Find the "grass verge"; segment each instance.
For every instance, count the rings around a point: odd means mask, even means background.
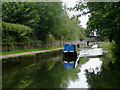
[[[37,51],[48,50],[52,49],[63,48],[63,46],[59,46],[61,47],[49,47],[38,49],[40,48],[36,49],[32,49],[22,50],[14,50],[9,52],[7,51],[3,51],[2,54],[3,55],[15,54],[20,53],[30,52]]]

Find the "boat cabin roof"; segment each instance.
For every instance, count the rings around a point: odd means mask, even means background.
[[[75,50],[75,45],[69,44],[65,44],[64,47],[64,51],[68,51],[67,50],[71,51],[75,51],[76,49]]]

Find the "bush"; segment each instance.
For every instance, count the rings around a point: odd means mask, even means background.
[[[30,27],[18,24],[14,24],[3,22],[2,23],[2,40],[4,45],[9,45],[17,43],[22,43],[23,44],[29,41],[30,40],[30,36],[32,32],[32,29]]]
[[[50,35],[48,35],[45,41],[47,43],[51,43],[55,42],[55,39],[51,33]]]

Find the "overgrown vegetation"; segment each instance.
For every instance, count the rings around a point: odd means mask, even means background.
[[[103,42],[99,42],[98,45],[99,48],[102,48],[106,51],[111,51],[112,49],[112,47],[114,43],[115,42],[111,43],[109,41],[105,41]]]
[[[18,24],[14,24],[2,22],[2,40],[3,44],[10,44],[8,45],[18,43],[20,42],[23,43],[26,43],[26,41],[29,41],[31,36],[32,30],[30,27]]]
[[[3,2],[2,6],[2,10],[3,30],[2,36],[3,40],[3,45],[8,45],[8,46],[14,43],[20,43],[25,44],[30,42],[28,41],[37,41],[48,42],[50,43],[55,41],[56,40],[76,40],[81,39],[83,40],[85,38],[83,34],[82,33],[83,28],[77,24],[81,23],[80,22],[80,21],[74,18],[74,19],[69,18],[68,14],[67,16],[66,8],[62,6],[62,3],[58,2],[19,2]]]

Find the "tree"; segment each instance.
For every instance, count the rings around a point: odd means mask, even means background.
[[[84,15],[90,13],[89,20],[87,23],[87,27],[86,34],[89,35],[93,30],[97,30],[97,34],[99,38],[101,38],[105,40],[105,39],[109,39],[109,40],[111,43],[113,39],[114,40],[116,44],[116,49],[119,51],[115,52],[120,55],[120,26],[119,28],[120,24],[120,2],[78,2],[74,8],[72,9],[79,11],[83,12],[82,13],[81,15],[77,15],[79,16]],[[87,11],[85,10],[86,8],[87,10]]]
[[[49,33],[54,31],[52,31],[57,22],[59,22],[59,19],[57,19],[61,16],[62,8],[62,4],[60,3],[51,3],[31,2],[33,3],[29,2],[5,2],[4,4],[3,2],[2,8],[3,6],[2,10],[3,18],[2,20],[5,22],[14,23],[16,23],[28,26],[34,29],[34,33],[37,39],[45,41],[44,40],[46,39],[47,35],[51,34]]]
[[[92,30],[98,29],[97,30],[97,32],[98,36],[104,39],[107,38],[111,41],[113,40],[117,43],[120,43],[120,40],[118,40],[120,32],[119,29],[120,29],[119,24],[120,26],[120,12],[119,14],[120,10],[120,2],[113,2],[115,3],[111,2],[90,2],[84,3],[86,2],[82,3],[80,2],[76,5],[77,6],[73,8],[76,10],[78,10],[84,12],[81,14],[85,14],[90,13],[89,22],[88,20],[87,27],[87,33],[90,34]],[[86,13],[84,9],[88,9],[88,10]]]
[[[24,25],[29,27],[33,29],[32,36],[33,40],[39,40],[45,42],[51,40],[56,40],[54,39],[63,40],[73,40],[84,39],[84,35],[81,32],[82,28],[78,25],[80,22],[74,18],[74,19],[69,18],[65,9],[63,9],[62,3],[58,2],[4,2],[2,5],[3,8],[2,9],[3,19],[2,19],[4,22],[18,24]]]

